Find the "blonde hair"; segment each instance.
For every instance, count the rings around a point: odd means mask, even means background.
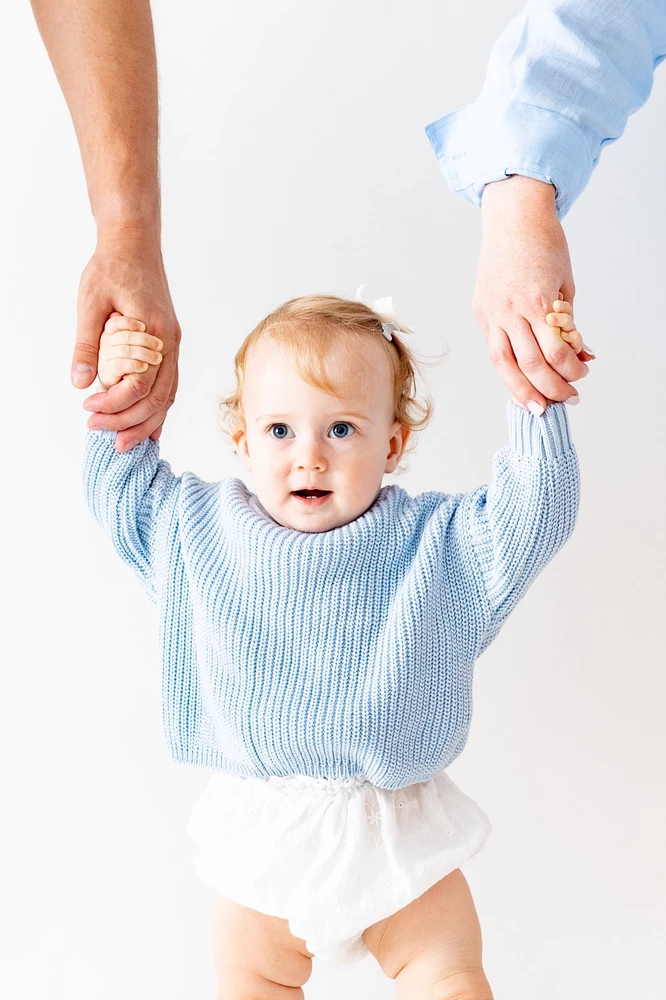
[[[234,357],[236,388],[232,393],[219,399],[222,431],[235,443],[234,436],[246,429],[241,401],[245,382],[246,361],[249,350],[265,335],[270,334],[287,352],[290,360],[302,378],[310,384],[334,395],[340,395],[327,374],[325,363],[331,347],[342,342],[351,357],[360,364],[368,363],[358,350],[359,337],[370,336],[377,337],[391,364],[393,373],[394,419],[412,432],[423,429],[432,417],[434,402],[429,395],[422,400],[416,396],[416,376],[420,371],[414,353],[394,331],[390,342],[383,336],[382,325],[385,319],[362,302],[345,299],[330,295],[311,295],[295,298],[281,305],[260,322],[245,339]],[[402,459],[395,471],[399,473],[406,470],[404,460],[417,444],[411,433]],[[412,334],[411,329],[398,323],[401,334]]]

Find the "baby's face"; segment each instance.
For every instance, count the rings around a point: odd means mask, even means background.
[[[394,420],[391,365],[380,345],[368,336],[359,345],[364,365],[352,362],[341,348],[330,356],[327,373],[344,394],[343,398],[331,395],[303,381],[284,350],[270,335],[264,335],[247,356],[242,404],[246,428],[235,436],[238,454],[252,474],[254,490],[264,509],[282,526],[306,532],[322,532],[345,524],[359,517],[372,505],[381,488],[383,475],[394,471],[404,450],[410,431]],[[309,488],[326,492],[321,499],[308,499],[298,493]]]

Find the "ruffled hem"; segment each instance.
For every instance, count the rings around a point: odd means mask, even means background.
[[[378,788],[361,775],[345,779],[296,776],[257,779],[224,772],[213,776],[195,807],[186,830],[200,849],[193,866],[199,879],[227,897],[256,910],[288,920],[292,934],[304,940],[309,951],[326,961],[355,962],[368,954],[360,935],[367,927],[402,908],[479,851],[492,829],[486,813],[443,772],[428,781],[395,790]]]

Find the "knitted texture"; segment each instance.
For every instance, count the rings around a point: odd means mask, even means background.
[[[540,419],[509,403],[510,444],[495,455],[491,485],[455,495],[431,491],[412,497],[396,483],[382,487],[370,508],[354,521],[328,531],[307,533],[278,525],[238,477],[208,484],[188,471],[177,477],[159,456],[159,443],[148,439],[124,454],[114,451],[115,431],[87,431],[83,482],[89,508],[110,536],[119,555],[133,569],[158,609],[162,668],[162,712],[165,740],[175,761],[257,777],[299,774],[315,777],[350,777],[361,773],[377,786],[393,789],[430,779],[458,756],[466,743],[471,718],[473,666],[532,582],[572,532],[579,504],[579,473],[565,406],[553,403]]]

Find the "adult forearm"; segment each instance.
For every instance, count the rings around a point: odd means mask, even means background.
[[[153,26],[149,0],[31,0],[37,24],[71,114],[80,149],[92,211],[101,236],[109,231],[144,230],[159,236],[160,210],[158,163],[158,121],[157,76]]]
[[[478,206],[485,185],[511,174],[520,174],[556,185],[558,215],[562,219],[585,187],[604,148],[622,134],[629,116],[645,103],[652,88],[654,69],[666,53],[666,5],[663,0],[527,0],[523,10],[511,20],[492,47],[482,90],[475,101],[428,124],[426,131],[444,176],[455,192]]]
[[[580,358],[546,320],[560,294],[569,303],[573,303],[574,284],[566,238],[555,207],[555,187],[518,174],[504,180],[486,184],[481,201],[483,236],[474,299],[474,311],[488,342],[492,361],[514,398],[530,408],[535,404],[543,408],[548,401],[567,401],[571,406],[579,401],[578,393],[569,383],[583,377],[587,372],[588,351]]]
[[[557,223],[557,214],[555,204],[555,189],[553,185],[519,175],[513,175],[505,180],[487,184],[484,189],[481,204],[484,230],[493,225],[501,225],[505,227],[515,227],[518,222],[522,228]]]

